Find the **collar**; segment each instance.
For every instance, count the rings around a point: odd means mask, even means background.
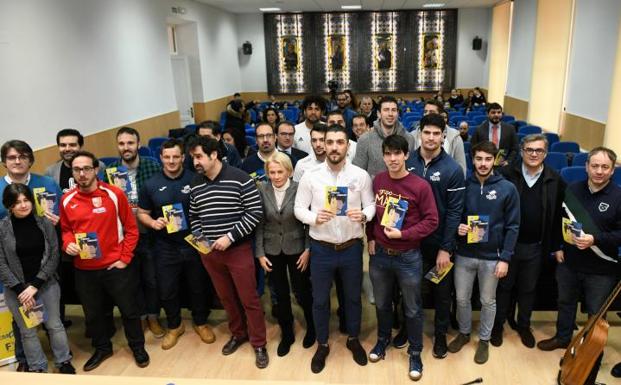
[[[289,149],[284,149],[279,146],[276,147],[278,151],[286,153],[290,155],[292,154],[292,147],[287,148]]]
[[[521,168],[522,174],[532,179],[538,178],[542,173],[544,169],[544,165],[542,164],[537,172],[534,173],[536,174],[529,174],[527,169],[523,162],[522,161]]]
[[[290,179],[287,179],[286,183],[281,187],[279,188],[276,187],[272,184],[274,191],[279,192],[286,192],[289,187],[290,187],[291,181]]]
[[[31,173],[29,171],[26,180],[24,184],[27,186],[30,184],[31,177]],[[12,184],[13,182],[14,181],[10,178],[8,174],[4,176],[4,178],[7,183],[8,184]]]

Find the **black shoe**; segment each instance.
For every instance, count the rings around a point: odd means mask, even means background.
[[[616,364],[611,371],[611,374],[612,376],[617,378],[621,378],[621,362],[620,362]]]
[[[269,362],[269,357],[267,351],[265,347],[257,347],[259,348],[254,348],[256,358],[255,359],[255,363],[257,367],[257,368],[262,369],[267,367]]]
[[[500,327],[493,327],[492,329],[490,341],[493,346],[498,347],[502,345],[503,343],[503,328],[502,326]]]
[[[329,346],[327,345],[318,344],[317,350],[312,359],[311,364],[311,371],[314,373],[320,373],[324,369],[325,365],[325,361],[329,353]]]
[[[149,365],[150,361],[149,356],[144,347],[139,347],[141,348],[132,349],[135,361],[138,367],[143,368]]]
[[[529,348],[534,348],[535,346],[535,339],[530,329],[531,328],[519,328],[518,331],[521,340],[524,345]]]
[[[432,354],[434,358],[440,359],[444,359],[447,355],[447,346],[446,335],[444,334],[435,334],[435,335]]]
[[[305,349],[309,348],[314,345],[316,338],[316,336],[314,328],[310,329],[307,329],[307,331],[304,337],[303,342],[303,346]]]
[[[393,339],[392,344],[395,348],[399,348],[399,349],[403,348],[407,345],[408,341],[408,338],[407,331],[406,327],[403,327],[399,332]]]
[[[292,329],[291,331],[283,332],[282,338],[277,348],[277,356],[282,357],[288,354],[290,350],[291,345],[295,342],[295,338]]]
[[[16,370],[18,372],[29,372],[29,367],[27,363],[23,362],[19,362],[17,367]]]
[[[85,371],[89,371],[93,370],[98,367],[101,363],[113,355],[112,351],[110,351],[96,350],[95,352],[84,365],[83,370]]]
[[[64,374],[76,374],[75,368],[73,366],[70,361],[65,361],[67,362],[63,362],[59,368],[59,373]]]
[[[558,349],[564,349],[568,347],[569,346],[569,342],[565,342],[561,341],[555,337],[549,339],[543,340],[538,343],[537,342],[537,346],[540,350],[547,351],[552,351]]]
[[[243,344],[248,341],[247,337],[242,338],[238,338],[234,336],[232,336],[228,342],[223,346],[222,350],[222,354],[225,355],[229,355],[233,353]]]
[[[361,345],[358,338],[348,338],[346,343],[346,347],[352,352],[354,361],[359,365],[363,366],[367,365],[367,357],[366,353],[364,349]]]

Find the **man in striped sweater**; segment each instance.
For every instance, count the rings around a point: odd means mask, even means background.
[[[250,237],[263,215],[261,200],[254,181],[244,172],[222,162],[222,156],[217,140],[201,137],[190,148],[194,166],[198,174],[191,184],[189,215],[192,232],[196,235],[201,235],[209,240],[211,251],[207,254],[200,254],[203,264],[210,275],[218,295],[229,318],[229,326],[232,336],[222,349],[224,356],[234,353],[240,345],[249,340],[255,351],[257,368],[266,368],[269,360],[266,348],[266,329],[261,306],[256,290],[255,269]]]

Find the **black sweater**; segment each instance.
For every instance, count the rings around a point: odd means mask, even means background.
[[[11,221],[16,243],[16,252],[21,263],[26,285],[20,284],[13,288],[17,293],[21,293],[26,287],[29,284],[39,288],[43,282],[36,277],[41,267],[42,258],[45,251],[45,241],[43,233],[37,225],[33,214],[23,218],[17,218],[11,215]]]

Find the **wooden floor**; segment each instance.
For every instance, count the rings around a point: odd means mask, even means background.
[[[113,380],[115,384],[190,384],[195,382],[179,380],[186,378],[233,380],[216,383],[239,383],[277,381],[340,384],[410,384],[407,374],[408,366],[406,349],[389,349],[385,360],[362,367],[355,364],[345,346],[346,337],[338,332],[335,315],[331,320],[330,354],[323,372],[316,375],[310,371],[310,360],[316,348],[303,349],[301,342],[304,331],[296,321],[296,341],[287,357],[276,356],[276,349],[280,336],[278,326],[271,317],[267,317],[268,347],[270,363],[267,369],[259,370],[254,365],[254,354],[249,344],[242,346],[235,354],[226,357],[221,354],[221,347],[229,337],[224,311],[216,310],[209,318],[218,339],[211,345],[203,344],[192,329],[189,314],[183,314],[187,332],[173,349],[164,352],[160,347],[160,341],[147,331],[146,348],[151,358],[151,364],[143,370],[136,366],[125,341],[119,316],[115,317],[118,332],[113,338],[115,354],[91,374],[98,376],[129,376]],[[441,360],[433,358],[431,354],[432,311],[426,311],[423,360],[424,374],[420,384],[459,385],[482,376],[484,384],[513,385],[555,384],[559,360],[564,351],[544,352],[537,349],[528,349],[520,343],[518,335],[510,330],[505,332],[505,342],[501,348],[490,347],[490,359],[484,366],[473,363],[476,338],[460,352]],[[89,340],[84,337],[83,317],[79,306],[70,306],[68,313],[73,324],[68,333],[78,375],[83,373],[81,368],[92,352]],[[611,326],[608,344],[598,380],[609,385],[621,383],[610,375],[610,368],[621,359],[621,322],[617,315],[610,313]],[[368,352],[375,342],[376,326],[374,308],[364,299],[363,304],[363,327],[361,336],[362,344]],[[538,341],[553,335],[556,312],[537,312],[534,316],[534,335]],[[14,371],[14,365],[0,368],[0,384],[15,384],[13,375],[6,372]],[[78,384],[113,383],[111,378],[84,377],[84,381],[70,382]],[[40,375],[18,375],[21,385],[41,383]],[[65,375],[46,375],[45,384],[66,383]],[[297,308],[296,317],[301,320],[301,312]],[[451,329],[451,338],[456,333]]]

